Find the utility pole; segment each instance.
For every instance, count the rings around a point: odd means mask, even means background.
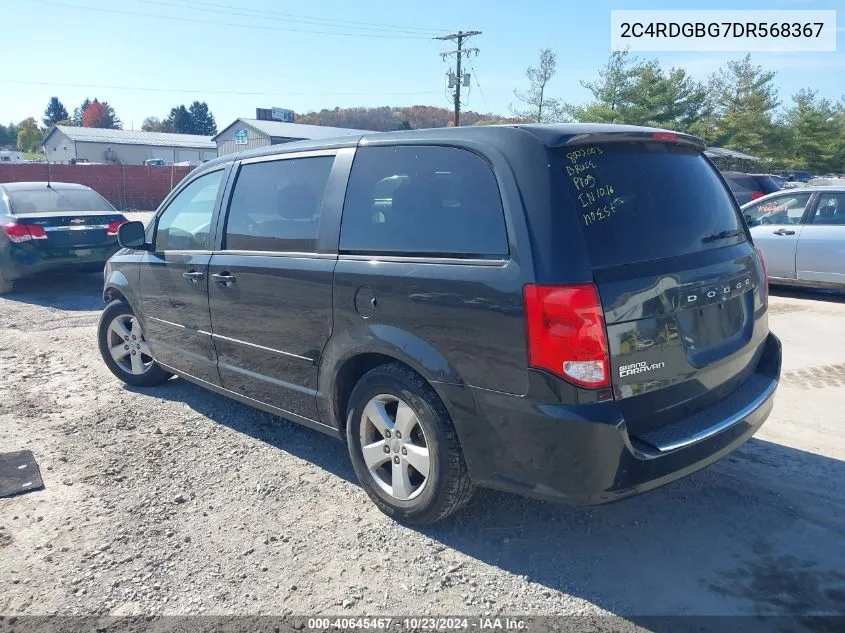
[[[440,54],[443,59],[450,55],[455,55],[456,59],[456,76],[454,82],[454,124],[456,128],[460,125],[460,108],[461,84],[464,79],[462,72],[462,55],[478,54],[479,48],[463,48],[464,40],[470,37],[481,34],[481,31],[458,31],[457,33],[434,38],[434,39],[446,41],[455,41],[457,45],[456,50]],[[451,78],[449,87],[452,87]],[[469,85],[468,82],[464,85]]]

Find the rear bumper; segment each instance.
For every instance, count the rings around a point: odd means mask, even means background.
[[[0,247],[0,264],[5,278],[9,280],[31,277],[43,272],[77,272],[102,268],[111,256],[120,249],[116,242],[111,244],[87,247],[75,247],[51,248],[29,243],[17,244],[7,244]]]
[[[472,478],[480,485],[534,497],[557,500],[577,505],[593,505],[609,502],[657,487],[690,474],[720,459],[748,440],[766,420],[772,408],[781,365],[781,347],[778,339],[769,333],[757,370],[734,394],[713,406],[685,419],[636,437],[630,437],[618,408],[613,401],[580,405],[541,404],[522,398],[481,390],[472,390],[477,413],[471,417],[463,406],[452,410]]]

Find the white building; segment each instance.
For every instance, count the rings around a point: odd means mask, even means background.
[[[275,120],[239,118],[219,132],[212,140],[216,143],[218,156],[271,145],[303,140],[313,140],[367,134],[371,131],[343,128],[300,124]]]
[[[68,164],[74,159],[86,159],[91,163],[142,165],[146,159],[161,159],[168,163],[188,163],[197,164],[217,157],[216,145],[210,137],[194,135],[68,126],[54,126],[43,141],[46,157],[51,163]]]

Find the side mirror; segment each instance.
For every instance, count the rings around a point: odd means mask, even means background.
[[[146,230],[144,224],[139,221],[133,221],[122,224],[118,227],[118,242],[121,247],[138,250],[146,249],[148,245],[146,242]]]

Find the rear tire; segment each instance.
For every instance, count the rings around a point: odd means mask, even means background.
[[[351,394],[347,420],[347,442],[354,470],[364,490],[381,511],[400,522],[419,525],[431,524],[446,518],[464,506],[471,498],[474,486],[468,474],[457,434],[445,406],[429,384],[404,364],[390,363],[376,367],[361,378]]]
[[[14,282],[5,278],[3,274],[2,270],[0,270],[0,295],[4,294],[8,294],[12,292],[14,286]]]
[[[98,328],[98,344],[101,355],[106,365],[113,374],[125,383],[134,386],[157,386],[169,380],[174,375],[161,367],[151,356],[138,321],[127,302],[120,300],[114,300],[106,307],[101,315]]]

